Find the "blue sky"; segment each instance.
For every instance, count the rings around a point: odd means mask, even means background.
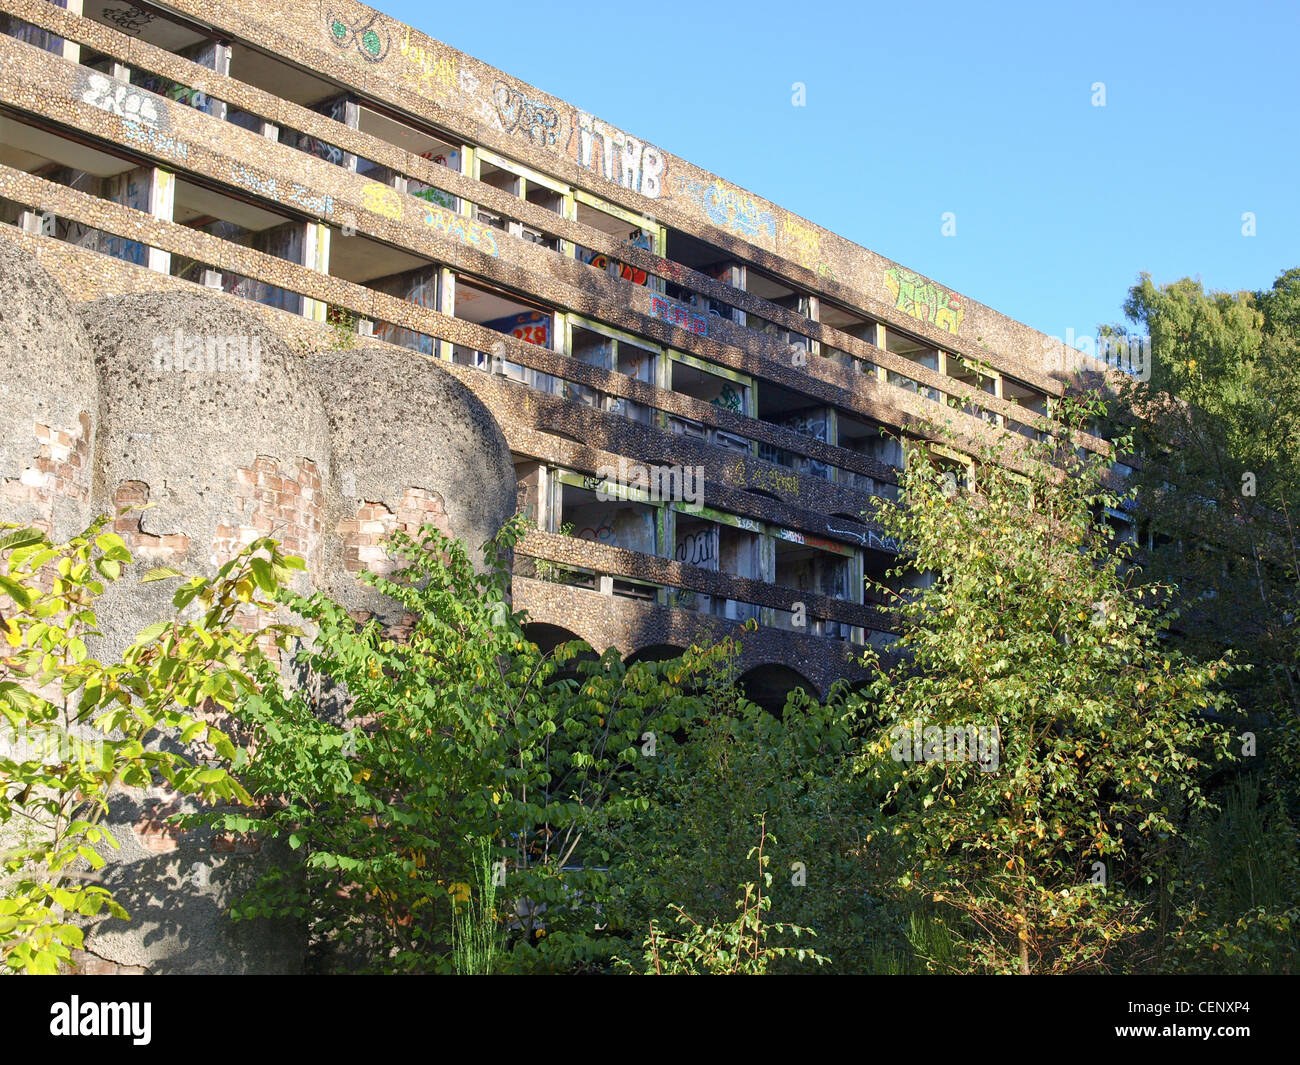
[[[819,0],[639,5],[583,1],[440,4],[370,0],[387,13],[807,218],[1051,335],[1091,334],[1099,322],[1118,321],[1126,290],[1144,269],[1161,283],[1192,275],[1212,289],[1266,288],[1282,269],[1300,265],[1300,60],[1300,4],[1283,2],[1097,3],[868,3]],[[791,106],[793,83],[806,85],[806,107]],[[945,211],[955,213],[956,236],[940,235]],[[1242,236],[1244,213],[1255,215],[1256,236]],[[1105,85],[1105,106],[1093,106],[1095,82]]]

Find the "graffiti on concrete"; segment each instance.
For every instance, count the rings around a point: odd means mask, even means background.
[[[332,197],[326,194],[319,194],[297,183],[293,183],[287,197],[288,201],[303,208],[309,212],[326,218],[334,213],[334,202]]]
[[[102,11],[102,17],[107,21],[118,27],[122,32],[134,36],[143,28],[157,20],[157,16],[153,13],[130,4],[122,7],[104,7]]]
[[[576,162],[582,167],[614,183],[650,198],[660,198],[667,165],[665,155],[659,148],[641,141],[583,111],[575,111],[573,126],[578,135],[576,146]],[[569,152],[574,155],[573,135],[571,131]]]
[[[408,64],[401,76],[419,92],[432,91],[439,94],[455,89],[457,84],[457,65],[454,57],[441,55],[437,52],[420,44],[411,42],[411,31],[408,26],[404,39],[399,46],[399,52]]]
[[[776,238],[776,220],[772,212],[761,209],[757,200],[742,190],[729,186],[719,179],[709,183],[678,178],[676,183],[680,191],[702,209],[712,224],[748,238]]]
[[[741,459],[734,467],[736,481],[741,484],[748,485],[778,494],[795,495],[799,492],[798,478],[793,474],[787,474],[762,467],[750,467]]]
[[[954,335],[958,334],[964,311],[959,295],[948,291],[919,275],[901,268],[891,268],[885,272],[885,284],[895,302],[895,308],[914,318],[934,325]]]
[[[616,538],[613,526],[613,515],[607,515],[597,525],[585,527],[576,533],[577,538],[599,543],[616,543]]]
[[[662,296],[654,295],[651,299],[651,314],[698,335],[708,336],[708,317],[687,306],[669,300]]]
[[[686,535],[679,539],[676,546],[675,557],[678,562],[699,566],[705,565],[716,557],[717,549],[717,537],[714,529],[706,529],[695,533]]]
[[[499,252],[493,228],[437,206],[427,201],[421,201],[418,205],[424,224],[437,232],[453,237],[494,257],[499,257]]]
[[[551,317],[535,310],[481,323],[486,328],[509,334],[516,339],[544,347],[550,347],[550,333]]]
[[[390,39],[379,12],[373,12],[367,18],[364,14],[351,23],[342,15],[334,11],[328,11],[326,18],[328,32],[331,40],[341,51],[354,47],[358,54],[368,62],[376,63],[381,61],[387,56],[390,46]]]
[[[491,101],[479,93],[480,83],[477,77],[468,69],[461,67],[459,74],[459,89],[466,108],[477,121],[497,132],[503,132],[501,122]]]
[[[810,226],[806,225],[787,212],[783,227],[787,252],[796,262],[810,269],[815,269],[820,257],[820,235]]]
[[[843,536],[872,549],[899,555],[903,554],[902,546],[896,539],[867,528],[864,532],[841,526],[833,522],[827,522],[827,531],[833,535]]]
[[[89,73],[80,84],[80,97],[83,102],[122,119],[125,129],[125,139],[134,142],[155,153],[168,155],[183,160],[188,158],[189,145],[170,134],[170,121],[166,104],[155,95],[98,73]]]
[[[527,97],[519,89],[501,81],[496,81],[493,92],[494,105],[503,131],[510,134],[521,133],[539,146],[554,146],[561,133],[561,119],[558,111],[542,101]]]
[[[159,108],[157,99],[153,95],[98,73],[89,73],[83,84],[81,98],[84,102],[127,121],[150,127],[168,129],[168,117],[165,108]]]
[[[743,403],[741,395],[729,384],[724,384],[718,396],[709,402],[713,405],[737,413],[743,413]]]
[[[363,187],[362,194],[363,205],[368,210],[392,221],[399,221],[402,216],[402,203],[400,195],[391,187],[374,182],[370,182]]]

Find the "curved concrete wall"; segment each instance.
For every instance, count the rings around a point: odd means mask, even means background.
[[[379,540],[397,526],[413,531],[426,520],[465,542],[480,565],[482,545],[514,511],[515,479],[506,440],[485,407],[453,377],[434,364],[381,351],[332,352],[313,365],[276,333],[269,319],[222,296],[200,292],[141,292],[72,307],[51,276],[16,244],[0,236],[0,443],[0,520],[38,523],[62,537],[76,533],[96,514],[107,513],[137,560],[98,602],[102,634],[91,653],[112,662],[140,629],[171,613],[172,582],[140,584],[137,577],[160,564],[210,576],[251,540],[271,535],[308,562],[299,591],[327,590],[358,610],[375,611],[385,603],[355,581],[358,570],[389,567]],[[282,853],[206,830],[177,831],[166,822],[183,801],[164,789],[122,789],[113,795],[108,823],[121,846],[105,871],[106,883],[133,915],[131,921],[106,920],[89,929],[79,968],[91,972],[295,972],[304,965],[306,942],[301,928],[278,922],[231,923],[228,904]]]

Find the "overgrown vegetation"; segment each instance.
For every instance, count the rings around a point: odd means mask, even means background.
[[[1154,374],[1121,398],[1117,447],[1135,456],[1128,480],[1077,446],[1076,432],[1109,414],[1099,395],[1059,403],[1055,439],[989,448],[909,446],[899,499],[872,516],[906,551],[887,588],[902,636],[887,652],[868,652],[869,683],[818,699],[796,690],[776,716],[745,697],[737,641],[702,637],[678,659],[631,664],[576,641],[542,652],[509,602],[506,560],[528,523],[510,522],[477,571],[466,548],[430,527],[389,541],[393,573],[362,576],[393,606],[388,619],[357,620],[325,594],[296,595],[284,583],[298,563],[261,541],[208,581],[159,570],[145,579],[180,579],[175,618],[145,631],[116,665],[90,658],[96,599],[130,559],[124,544],[98,524],[66,545],[11,526],[0,543],[4,651],[0,706],[9,726],[64,754],[0,757],[0,825],[6,833],[0,944],[8,968],[53,972],[79,943],[85,920],[123,912],[80,870],[106,860],[103,814],[111,787],[162,782],[215,805],[186,821],[285,841],[298,866],[275,868],[231,910],[236,919],[271,918],[305,925],[318,971],[490,973],[970,973],[1294,972],[1300,889],[1296,627],[1300,578],[1292,514],[1299,487],[1300,271],[1290,271],[1267,293],[1207,296],[1195,283],[1134,287],[1127,311],[1152,333]],[[1116,541],[1105,516],[1125,510],[1130,490],[1147,520],[1138,544]],[[263,627],[263,643],[235,623],[237,612],[273,606],[302,625]],[[210,766],[157,741],[164,735],[203,747]],[[209,723],[229,712],[240,747]],[[565,581],[566,568],[540,562],[540,579]]]

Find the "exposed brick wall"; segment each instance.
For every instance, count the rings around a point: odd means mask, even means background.
[[[280,541],[285,552],[305,558],[311,571],[319,571],[322,525],[322,483],[315,461],[301,459],[284,469],[274,457],[258,456],[251,467],[236,469],[235,474],[238,487],[234,501],[237,517],[218,526],[213,543],[213,565],[222,565],[253,541],[265,536],[272,536]]]
[[[145,512],[136,510],[123,512],[124,508],[142,506],[149,501],[150,490],[148,485],[141,481],[130,480],[120,483],[114,495],[116,515],[113,529],[123,540],[136,560],[180,562],[187,556],[190,548],[190,537],[182,533],[156,534],[143,531],[142,526]]]
[[[355,518],[340,521],[335,531],[344,539],[344,566],[349,572],[358,573],[364,570],[382,575],[389,575],[399,567],[388,555],[381,543],[397,529],[413,536],[423,524],[431,524],[445,534],[450,535],[450,527],[444,499],[439,492],[408,486],[394,514],[383,502],[365,501],[360,505]]]
[[[67,429],[34,423],[34,436],[40,448],[30,467],[17,478],[0,480],[0,502],[7,504],[36,504],[40,517],[31,522],[47,532],[51,529],[55,499],[68,498],[84,504],[89,501],[91,426],[90,414],[82,410],[76,427]]]

